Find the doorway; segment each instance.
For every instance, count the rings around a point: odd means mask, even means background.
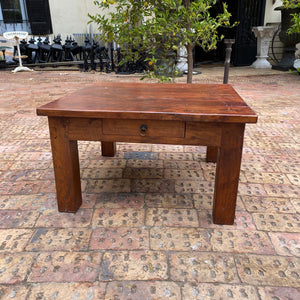
[[[257,26],[264,26],[264,20],[266,0],[227,0],[228,10],[232,15],[231,19],[231,23],[238,22],[238,25],[232,28],[220,28],[219,35],[223,34],[225,38],[233,39],[237,40],[233,46],[232,57],[231,61],[236,66],[242,66],[251,65],[256,59],[257,46],[256,39],[252,31],[252,27]],[[203,51],[200,47],[196,46],[194,52],[194,59],[196,66],[200,64],[214,64],[223,63],[225,58],[225,46],[223,40],[217,44],[217,49],[207,52]],[[211,15],[213,16],[223,12],[223,1],[218,1],[214,7],[212,7]]]

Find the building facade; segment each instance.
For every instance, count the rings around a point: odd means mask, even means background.
[[[88,14],[94,14],[99,13],[97,7],[93,4],[94,0],[0,0],[0,35],[7,31],[27,31],[31,35],[37,36],[50,35],[61,35],[63,41],[68,36],[78,33],[86,34],[92,31],[96,32],[97,28],[88,24],[89,19]],[[229,10],[232,14],[232,19],[239,22],[238,26],[229,32],[224,33],[225,37],[237,39],[233,51],[233,56],[236,65],[249,65],[256,53],[256,41],[252,32],[252,27],[269,24],[280,24],[280,13],[273,9],[281,5],[281,0],[226,0]],[[201,52],[201,49],[196,50],[196,62],[198,57],[203,60],[211,58],[208,56],[215,55],[214,59],[223,59],[224,49],[220,46],[219,53],[216,51],[207,55]],[[222,7],[222,1],[219,1],[219,7]],[[218,4],[215,9],[218,10]]]

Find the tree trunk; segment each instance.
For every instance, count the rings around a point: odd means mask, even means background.
[[[192,44],[188,44],[187,46],[186,44],[187,54],[188,71],[187,78],[187,83],[192,83],[193,71],[193,46]]]

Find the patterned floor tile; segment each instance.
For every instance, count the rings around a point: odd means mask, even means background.
[[[191,195],[193,196],[195,208],[199,210],[212,210],[213,206],[213,194],[204,194],[200,193],[202,194],[195,194]],[[236,211],[245,210],[245,207],[241,199],[241,195],[237,197],[236,210],[238,210]]]
[[[163,178],[163,169],[149,168],[125,168],[123,174],[123,178],[130,179],[139,179],[158,178]]]
[[[253,183],[244,183],[240,182],[239,184],[238,191],[240,195],[257,196],[267,196],[267,193],[265,189],[263,184]]]
[[[108,159],[89,160],[83,160],[80,164],[80,166],[82,170],[86,168],[90,169],[94,169],[109,168],[107,169],[114,168],[124,168],[126,163],[127,162],[123,159],[114,158],[110,158]]]
[[[59,228],[82,227],[86,227],[90,225],[92,217],[93,211],[90,209],[80,209],[75,213],[64,213],[58,212],[57,208],[52,210],[48,209],[50,210],[43,211],[40,216],[37,222],[36,226],[41,227],[55,227]]]
[[[52,169],[47,169],[43,170],[16,170],[6,171],[2,176],[4,181],[15,181],[34,180],[54,180],[54,174]]]
[[[38,182],[39,181],[20,181],[16,182],[12,181],[14,182],[2,182],[2,184],[0,187],[0,195],[4,195],[27,194],[36,194],[40,192],[41,186],[43,183],[42,181]]]
[[[113,282],[109,282],[107,287],[107,291],[106,295],[105,300],[109,300],[113,299],[124,300],[133,299],[131,300],[145,299],[149,300],[164,299],[171,299],[175,300],[180,299],[180,287],[176,283],[163,281],[127,281],[119,282],[115,281]]]
[[[165,193],[147,193],[145,196],[145,203],[147,207],[155,207],[174,208],[193,208],[193,201],[192,196],[187,194]]]
[[[183,146],[179,145],[171,145],[156,144],[152,145],[152,151],[157,152],[168,152],[170,153],[183,152]]]
[[[300,193],[300,186],[292,185],[287,185],[279,184],[281,185],[269,184],[264,184],[264,187],[268,195],[268,196],[277,197],[299,197]]]
[[[278,169],[282,172],[285,173],[295,174],[299,174],[300,166],[300,164],[296,164],[284,162],[282,163],[277,164]]]
[[[52,168],[52,163],[50,160],[44,161],[39,160],[37,161],[16,161],[10,166],[10,170],[40,170]]]
[[[47,160],[51,161],[52,157],[52,153],[50,152],[40,152],[34,151],[32,152],[25,152],[19,153],[15,159],[16,160],[22,160],[26,161],[39,160],[45,161]]]
[[[276,287],[258,287],[258,292],[260,296],[261,299],[268,300],[298,300],[300,297],[300,288],[296,288]]]
[[[115,168],[109,168],[111,169],[105,168],[102,168],[98,169],[83,169],[81,173],[81,178],[98,179],[107,179],[111,178],[115,179],[122,178],[123,169]]]
[[[51,147],[50,140],[48,137],[47,139],[29,140],[26,143],[25,141],[26,146],[26,150],[30,152],[38,151],[39,152],[47,152],[51,153]],[[47,127],[47,125],[42,124],[43,128]]]
[[[223,284],[201,283],[185,283],[183,287],[182,295],[183,299],[195,300],[224,299],[234,299],[238,300],[243,299],[260,300],[260,299],[255,288],[252,286],[233,284]]]
[[[0,228],[6,229],[11,228],[30,228],[34,227],[37,220],[40,214],[40,212],[39,211],[31,210],[0,210]]]
[[[93,218],[92,223],[93,228],[100,227],[140,227],[144,225],[144,218],[145,214],[144,210],[127,208],[125,209],[114,209],[116,208],[108,209],[104,208],[100,208],[95,210]]]
[[[128,228],[122,227],[120,228],[98,228],[93,231],[90,243],[90,249],[93,250],[110,250],[108,249],[115,250],[138,250],[149,249],[149,233],[147,229],[141,228]]]
[[[137,151],[137,152],[141,151],[142,152],[151,152],[152,148],[152,146],[151,144],[147,144],[125,143],[118,143],[117,145],[117,149],[118,151],[127,152]]]
[[[53,252],[48,252],[40,253],[37,258],[32,267],[31,272],[28,278],[28,282],[92,282],[96,281],[97,275],[99,271],[100,265],[100,259],[101,255],[100,253],[84,252],[62,252],[57,251]]]
[[[94,207],[96,202],[97,198],[98,195],[96,194],[92,194],[82,193],[82,203],[81,208],[84,209],[90,209]],[[57,205],[54,207],[57,208]]]
[[[1,149],[0,151],[0,161],[14,161],[16,158],[18,154],[17,152],[1,152]]]
[[[205,180],[204,175],[202,170],[187,170],[169,169],[165,169],[164,172],[164,178],[169,179],[181,179],[194,180],[198,180],[202,181]]]
[[[298,198],[294,198],[290,199],[291,202],[295,208],[295,209],[297,213],[300,213],[300,197]]]
[[[297,233],[276,233],[270,232],[269,235],[273,244],[277,254],[280,255],[287,255],[285,256],[291,255],[293,256],[300,257],[300,235]]]
[[[165,161],[163,162],[164,168],[168,169],[172,169],[189,170],[197,170],[201,169],[201,166],[199,162],[195,161]]]
[[[300,259],[291,257],[271,256],[247,255],[236,255],[236,264],[240,278],[243,283],[255,285],[270,285],[286,287],[300,287],[300,276],[299,272],[300,268]]]
[[[235,216],[235,218],[233,226],[231,225],[228,226],[224,225],[217,225],[213,224],[213,222],[212,213],[210,209],[209,211],[202,210],[198,212],[199,217],[200,227],[207,228],[214,228],[218,227],[229,228],[233,228],[233,227],[240,230],[246,229],[251,230],[255,230],[256,228],[254,223],[253,222],[251,214],[248,213],[244,211],[236,211]]]
[[[132,159],[149,160],[156,160],[158,157],[158,153],[150,152],[146,152],[135,151],[131,152],[127,152],[124,154],[124,158],[127,159]]]
[[[26,287],[21,285],[13,285],[9,286],[1,285],[0,283],[0,299],[10,299],[25,300],[28,293],[29,293],[30,287]]]
[[[214,169],[203,169],[202,172],[203,170],[204,179],[208,181],[214,182],[215,180],[215,176],[216,170]],[[242,174],[243,173],[240,173],[240,179]]]
[[[26,245],[30,239],[34,232],[34,230],[28,229],[0,229],[0,252],[19,252],[24,251]]]
[[[13,161],[3,160],[1,160],[0,163],[0,170],[4,171],[10,169],[13,164]]]
[[[157,208],[148,208],[146,211],[146,226],[154,226],[161,227],[159,226],[181,227],[198,227],[199,225],[198,218],[196,210],[192,209],[177,209]]]
[[[197,194],[193,194],[194,204],[195,204],[195,208],[199,210],[212,210],[213,204],[213,194],[206,194],[201,193]]]
[[[174,152],[167,153],[165,152],[160,152],[158,158],[158,159],[170,161],[174,160],[177,161],[192,161],[193,159],[193,155],[192,153],[176,152],[178,153]],[[171,149],[167,150],[170,151],[170,150]]]
[[[94,193],[113,192],[130,192],[130,181],[126,179],[110,179],[112,180],[106,179],[108,180],[88,180],[87,183],[87,190],[86,188],[87,193]]]
[[[238,283],[240,281],[238,279],[234,261],[231,255],[215,253],[197,252],[190,253],[186,252],[177,252],[169,254],[170,268],[170,276],[172,280],[177,281],[204,282]]]
[[[221,252],[240,253],[246,253],[269,254],[276,254],[268,236],[265,232],[246,230],[231,230],[215,229],[211,234],[211,242],[213,251]]]
[[[285,174],[280,173],[276,173],[254,172],[246,172],[246,174],[247,182],[252,183],[258,183],[265,182],[263,183],[282,184],[289,184],[289,181]]]
[[[89,163],[87,162],[91,160],[104,159],[109,159],[106,157],[102,156],[101,147],[102,146],[98,145],[98,150],[93,150],[91,151],[87,150],[89,147],[89,145],[86,145],[86,151],[85,149],[81,150],[80,148],[80,155],[79,157],[80,161],[80,165],[85,165]],[[118,151],[115,154],[114,159],[120,159],[124,158],[124,152]]]
[[[147,168],[162,169],[163,167],[163,161],[161,160],[143,160],[136,159],[132,160],[127,160],[126,165],[129,168]]]
[[[193,159],[200,162],[202,164],[206,159],[206,147],[202,147],[202,148],[201,152],[197,153],[193,153]],[[213,163],[208,163],[213,167],[217,166]]]
[[[298,158],[293,155],[294,156],[283,156],[267,155],[269,156],[265,156],[265,160],[270,164],[275,164],[279,166],[283,164],[285,165],[289,163],[291,163],[292,169],[295,164],[298,165],[300,164],[300,160],[299,156]]]
[[[203,154],[203,156],[206,152],[206,147],[200,146],[184,146],[183,149],[184,147],[184,152],[190,152],[198,154]]]
[[[33,194],[29,195],[11,195],[3,196],[5,195],[0,195],[0,210],[20,210],[18,209],[27,210],[41,210],[45,209],[45,207],[49,206],[50,203],[56,203],[56,196],[53,194],[45,194],[47,195],[39,194]]]
[[[14,253],[0,253],[0,284],[18,284],[24,281],[33,262],[35,258],[35,254],[25,253],[18,253],[12,252]]]
[[[136,179],[131,181],[131,191],[135,193],[159,193],[157,192],[164,193],[170,193],[174,192],[174,180],[164,179]]]
[[[266,163],[266,161],[264,157],[260,155],[247,154],[243,154],[242,161],[242,165],[244,165],[244,162],[251,163],[256,163],[254,164],[258,163],[262,164]]]
[[[246,172],[254,172],[252,173],[261,172],[279,172],[277,165],[266,163],[267,162],[261,163],[257,162],[251,163],[247,161],[244,161],[242,164],[242,170]]]
[[[175,192],[178,193],[198,193],[213,194],[214,192],[214,183],[205,181],[201,181],[193,180],[195,181],[187,180],[176,180],[175,183]]]
[[[140,209],[144,207],[144,194],[134,193],[117,193],[111,192],[113,193],[101,193],[97,198],[95,207],[98,208],[133,208],[137,209],[140,208]]]
[[[45,283],[33,284],[31,290],[28,300],[44,299],[67,300],[65,299],[87,300],[85,299],[93,300],[104,299],[105,295],[106,283],[98,282],[96,281],[92,283],[87,282],[83,283]]]
[[[295,209],[288,198],[274,197],[265,197],[245,196],[241,196],[242,200],[244,203],[248,212],[253,212],[274,213],[295,213]]]
[[[300,174],[286,174],[286,175],[290,181],[293,185],[296,185],[300,186]],[[300,168],[299,169],[300,171]]]
[[[210,238],[211,236],[210,231],[196,228],[171,228],[153,227],[150,231],[150,248],[153,250],[176,251],[211,251],[211,245]]]
[[[116,280],[166,280],[168,277],[168,273],[167,258],[165,252],[151,251],[121,251],[117,252],[108,252],[104,253],[100,273],[100,280],[109,280],[107,281]]]
[[[26,247],[26,251],[32,251],[36,252],[41,251],[83,251],[88,249],[89,240],[91,235],[91,230],[83,228],[59,229],[56,228],[54,229],[39,228],[34,234]]]
[[[253,213],[253,218],[256,225],[257,229],[267,231],[291,232],[300,232],[300,222],[299,218],[300,217],[295,214],[278,214],[258,213]]]

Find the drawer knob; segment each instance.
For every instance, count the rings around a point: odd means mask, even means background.
[[[148,128],[148,126],[144,124],[143,123],[140,127],[140,134],[141,136],[145,136],[147,132]]]

